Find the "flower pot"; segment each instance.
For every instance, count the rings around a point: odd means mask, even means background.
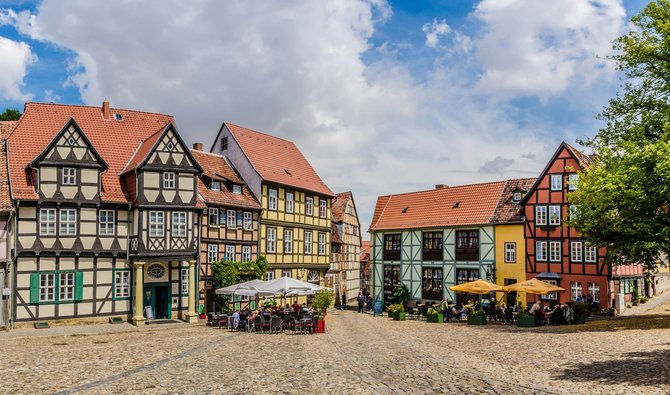
[[[405,321],[406,317],[406,313],[404,312],[399,312],[395,314],[393,319],[396,321]]]
[[[426,317],[426,321],[429,323],[442,323],[443,321],[443,314],[439,313],[437,314],[428,314]]]
[[[532,316],[523,316],[519,317],[516,319],[516,323],[518,327],[535,327],[535,317],[531,315]]]
[[[199,315],[199,319],[206,319],[207,317],[207,315],[203,313],[202,313],[200,314]]]
[[[323,319],[319,319],[316,324],[315,333],[325,333],[325,320]]]
[[[396,312],[394,312],[388,311],[388,317],[392,319],[395,319],[396,314],[398,313]]]
[[[484,315],[468,315],[467,318],[467,324],[470,325],[486,325],[486,316]]]

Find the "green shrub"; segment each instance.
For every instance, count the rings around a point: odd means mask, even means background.
[[[480,316],[484,316],[486,315],[485,311],[481,309],[477,309],[472,312],[471,315]]]
[[[522,309],[521,309],[514,314],[514,317],[518,319],[518,318],[522,318],[526,317],[533,316],[533,315],[526,311]]]
[[[440,314],[440,311],[436,310],[436,309],[431,307],[431,308],[428,309],[427,314],[430,315],[435,315]]]
[[[332,304],[333,298],[333,292],[326,290],[318,290],[314,295],[312,302],[312,306],[314,307],[315,311],[320,312],[327,308]]]
[[[409,290],[407,286],[403,284],[402,284],[395,287],[392,293],[392,296],[395,302],[404,306],[409,298],[410,294],[409,295]]]
[[[396,304],[391,304],[387,309],[389,313],[393,313],[404,312],[404,305],[399,303],[394,303]]]

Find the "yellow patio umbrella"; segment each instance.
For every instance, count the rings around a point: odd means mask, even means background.
[[[522,282],[513,284],[503,287],[503,291],[508,293],[511,292],[522,292],[534,294],[547,294],[555,292],[561,292],[565,291],[565,289],[548,283],[537,278],[533,278]]]
[[[491,292],[498,292],[503,290],[503,287],[485,280],[480,279],[450,287],[449,289],[453,291],[460,292],[475,294],[487,294]]]

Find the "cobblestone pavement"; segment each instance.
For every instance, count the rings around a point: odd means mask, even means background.
[[[235,393],[434,394],[442,393],[493,394],[670,394],[670,333],[668,329],[565,333],[552,333],[551,328],[528,329],[500,326],[473,327],[461,323],[431,324],[421,321],[394,322],[388,319],[347,311],[332,311],[327,318],[327,335],[256,334],[231,332],[202,326],[175,326],[167,329],[126,332],[45,337],[0,338],[0,392],[15,394],[51,393]]]

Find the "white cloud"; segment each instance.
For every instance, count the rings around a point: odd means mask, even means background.
[[[425,34],[426,38],[425,42],[428,47],[435,48],[439,45],[440,36],[446,35],[450,33],[451,29],[444,19],[439,22],[435,18],[432,23],[426,23],[422,26],[422,30]]]
[[[21,101],[30,99],[31,95],[23,92],[24,79],[27,73],[27,68],[38,59],[33,53],[29,45],[23,42],[19,42],[0,36],[0,97],[9,100]]]

